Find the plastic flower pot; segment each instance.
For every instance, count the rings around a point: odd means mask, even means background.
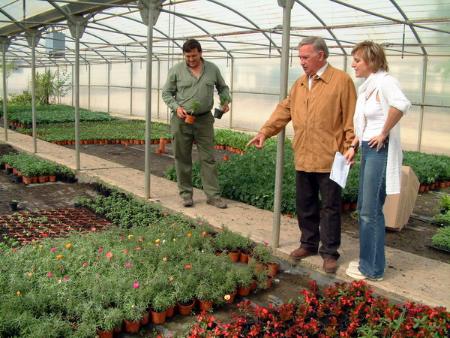
[[[240,255],[240,251],[230,251],[228,254],[228,255],[231,260],[231,261],[235,263],[239,261]]]
[[[222,115],[223,117],[224,111],[218,108],[215,108],[214,111],[214,117],[217,119],[221,119]]]
[[[185,118],[185,123],[188,124],[194,124],[196,119],[196,117],[192,115],[188,114]]]
[[[110,331],[97,330],[97,334],[99,338],[113,338],[113,332],[112,330]]]
[[[20,202],[13,200],[9,202],[9,204],[11,211],[17,211],[18,209],[18,203]]]
[[[125,331],[129,333],[135,333],[139,332],[140,328],[140,320],[134,321],[128,320],[124,320],[125,324]]]
[[[164,324],[166,319],[166,311],[158,312],[152,310],[151,313],[152,323],[158,325]]]
[[[187,316],[190,315],[193,309],[194,305],[194,301],[190,302],[192,303],[185,304],[179,303],[178,306],[179,313],[183,316]]]
[[[213,306],[213,302],[208,300],[199,300],[200,310],[206,312],[208,312]]]

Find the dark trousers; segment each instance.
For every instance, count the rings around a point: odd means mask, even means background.
[[[312,173],[300,171],[296,171],[296,204],[299,226],[301,233],[300,243],[302,247],[312,252],[319,252],[322,257],[333,257],[337,259],[339,256],[338,250],[341,240],[341,187],[336,183],[329,179],[329,173]],[[321,242],[321,246],[319,248],[319,242]]]

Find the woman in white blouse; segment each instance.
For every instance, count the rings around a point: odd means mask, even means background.
[[[385,224],[383,210],[386,194],[395,194],[400,192],[400,185],[402,158],[402,152],[400,142],[400,132],[398,122],[410,107],[410,103],[401,90],[397,80],[387,73],[388,66],[383,47],[371,41],[364,41],[356,45],[352,51],[353,60],[352,64],[357,78],[365,78],[365,82],[359,87],[354,122],[356,136],[349,150],[345,155],[351,164],[357,149],[361,147],[361,166],[359,182],[358,207],[360,234],[360,250],[359,261],[351,262],[345,273],[355,279],[383,280],[385,265]]]

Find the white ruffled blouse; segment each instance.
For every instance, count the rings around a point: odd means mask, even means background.
[[[387,119],[389,108],[393,107],[399,110],[405,115],[409,109],[411,104],[402,91],[397,80],[386,72],[380,71],[376,73],[372,73],[358,89],[358,96],[354,118],[355,134],[361,142],[363,132],[365,127],[364,108],[366,98],[375,90],[374,94],[378,93],[383,111],[385,119]],[[401,181],[402,152],[400,138],[400,127],[398,122],[391,130],[389,134],[389,144],[386,173],[386,194],[395,194],[400,193]]]

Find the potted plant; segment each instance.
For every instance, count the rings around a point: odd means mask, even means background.
[[[234,272],[235,277],[238,287],[238,294],[241,296],[248,296],[251,290],[251,285],[253,281],[253,274],[250,269],[246,266],[242,267],[237,267]]]
[[[225,93],[221,93],[219,96],[220,102],[220,106],[214,110],[214,117],[220,120],[224,113],[223,108],[223,106],[231,101],[230,97],[226,94]]]
[[[192,102],[191,107],[191,109],[189,110],[185,119],[185,123],[190,124],[194,124],[196,119],[196,118],[193,114],[198,112],[198,111],[200,108],[200,102],[194,99]]]
[[[171,307],[173,304],[173,299],[170,295],[169,293],[163,292],[159,292],[153,299],[151,303],[151,314],[152,322],[155,324],[160,325],[164,323],[166,319],[166,313],[167,309]]]
[[[216,250],[227,253],[233,262],[238,262],[240,255],[240,248],[245,245],[246,239],[238,234],[234,233],[227,228],[223,227],[221,232],[218,233],[214,239],[214,245]]]
[[[105,309],[101,309],[99,312],[99,315],[97,319],[97,333],[100,338],[112,338],[114,329],[120,325],[121,325],[124,316],[122,312],[119,308],[109,308]]]

